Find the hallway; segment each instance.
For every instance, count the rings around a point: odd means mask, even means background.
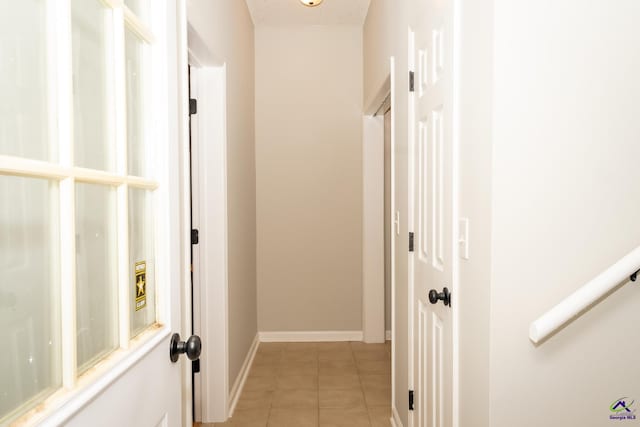
[[[233,416],[227,423],[202,424],[197,427],[222,427],[226,426],[259,427],[289,426],[302,427],[313,426],[388,427],[391,413],[391,352],[390,340],[383,344],[367,344],[359,342],[301,343],[261,343]]]

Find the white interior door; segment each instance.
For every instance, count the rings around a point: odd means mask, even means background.
[[[182,294],[183,276],[181,198],[182,172],[180,168],[179,120],[177,110],[177,77],[176,35],[184,2],[132,0],[0,0],[0,179],[0,340],[8,345],[0,356],[0,425],[139,426],[177,426],[183,424],[183,387],[182,363],[171,363],[169,356],[171,333],[183,331]]]
[[[451,427],[453,422],[453,329],[451,304],[455,304],[454,274],[455,262],[454,195],[453,44],[453,0],[415,0],[412,52],[414,73],[413,111],[410,115],[414,134],[413,167],[413,213],[414,227],[413,278],[414,388],[414,425],[421,427]]]

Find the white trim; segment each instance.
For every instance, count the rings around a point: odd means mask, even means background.
[[[453,83],[453,107],[452,182],[453,198],[452,205],[452,227],[453,231],[452,240],[452,283],[453,291],[458,295],[454,297],[459,302],[461,293],[459,264],[460,260],[457,242],[459,241],[460,231],[458,226],[460,215],[460,162],[459,151],[460,147],[461,107],[461,99],[460,90],[461,86],[462,52],[462,13],[463,4],[461,0],[454,0],[452,13],[453,39]],[[460,351],[459,318],[460,314],[459,305],[454,303],[452,309],[452,417],[453,427],[460,427]]]
[[[407,271],[407,352],[407,385],[409,390],[415,390],[415,351],[416,347],[415,342],[416,338],[415,329],[415,252],[410,252],[408,256]],[[407,232],[415,232],[415,195],[415,138],[415,92],[409,92],[407,99],[407,120],[408,148],[407,187]],[[408,71],[416,72],[415,61],[415,30],[409,26],[407,35],[408,55]],[[415,411],[408,411],[408,426],[416,426]],[[417,86],[421,84],[416,81]]]
[[[200,229],[201,180],[199,162],[195,160],[200,158],[200,138],[198,130],[199,118],[195,114],[190,120],[189,136],[191,140],[190,152],[185,154],[184,163],[188,163],[191,194],[184,194],[190,199],[185,202],[188,209],[184,217],[189,219],[188,229],[184,230],[191,235],[192,229]],[[187,265],[191,265],[187,272],[192,283],[193,317],[193,333],[205,337],[204,331],[201,318],[201,312],[206,308],[202,302],[200,259],[201,245],[190,245],[188,247],[189,252]],[[204,385],[208,375],[207,370],[202,368],[206,365],[207,356],[205,349],[200,357],[201,369],[201,375],[194,375],[194,420],[199,422],[203,421],[202,408],[209,401]],[[197,98],[198,77],[189,59],[190,71],[191,75],[188,81],[189,89],[189,98]]]
[[[101,0],[104,5],[112,9],[120,8],[123,6],[124,2],[124,0]]]
[[[60,244],[61,278],[60,295],[62,303],[61,319],[62,357],[62,386],[67,389],[73,389],[77,382],[77,353],[76,288],[76,239],[69,236],[76,236],[75,229],[75,183],[72,177],[60,182]]]
[[[384,116],[363,116],[362,173],[362,185],[363,189],[362,202],[362,314],[363,340],[368,343],[382,343],[385,339],[385,274],[384,267],[385,263],[384,230],[384,185],[380,184],[384,182]]]
[[[239,399],[242,393],[244,386],[252,365],[260,343],[260,335],[257,333],[246,357],[239,373],[230,392],[229,401],[230,403],[228,413],[229,417],[232,417]]]
[[[115,90],[113,96],[113,108],[115,144],[116,168],[117,173],[122,176],[127,174],[128,168],[127,131],[127,99],[126,90],[121,90],[121,88],[126,88],[126,65],[125,50],[124,27],[122,10],[118,8],[113,10],[112,14],[113,28],[113,38],[112,42],[113,56],[113,86]]]
[[[397,343],[396,336],[396,282],[395,278],[396,270],[395,266],[396,260],[395,252],[396,232],[397,224],[392,224],[391,236],[391,300],[391,381],[392,407],[395,407],[396,395],[395,397],[396,381],[396,361],[397,357],[395,348]],[[391,121],[391,145],[390,150],[391,160],[390,164],[391,194],[390,203],[391,201],[391,218],[396,218],[395,187],[395,152],[396,148],[395,139],[396,115],[393,111],[397,111],[396,100],[395,65],[395,56],[389,59],[390,74],[391,112],[392,110]]]
[[[97,170],[75,167],[64,166],[57,164],[41,161],[3,155],[0,155],[0,175],[37,177],[46,179],[61,180],[68,178],[74,178],[76,181],[81,182],[116,186],[125,184],[131,187],[148,190],[156,190],[158,187],[158,182],[154,180],[140,177],[123,175]]]
[[[59,184],[59,203],[60,215],[59,219],[60,263],[61,338],[62,372],[62,386],[67,389],[73,389],[77,381],[77,339],[76,306],[76,283],[75,208],[75,182],[74,177],[65,177]],[[55,37],[57,38],[57,64],[56,73],[58,131],[57,138],[59,149],[59,163],[66,166],[70,166],[74,164],[72,76],[71,31],[71,8],[69,0],[58,0],[54,2],[57,7],[55,11],[56,19]]]
[[[152,44],[156,41],[154,35],[147,25],[144,24],[137,15],[136,15],[126,6],[121,7],[123,10],[125,23],[127,28],[148,44]]]
[[[191,247],[191,175],[189,154],[190,150],[190,140],[189,127],[190,123],[189,110],[188,44],[187,31],[187,8],[185,0],[178,0],[175,9],[177,18],[176,23],[176,37],[177,50],[176,55],[178,80],[177,85],[177,105],[179,146],[181,163],[179,168],[180,190],[180,230],[181,246],[180,250],[181,264],[181,269],[180,273],[183,286],[181,291],[182,303],[181,309],[182,313],[182,331],[186,337],[193,332],[192,315],[192,300]],[[192,364],[186,361],[181,366],[181,376],[182,390],[187,390],[181,393],[182,399],[182,427],[193,427],[193,397],[194,384],[192,380]],[[158,37],[162,40],[167,38],[167,33],[159,33]]]
[[[120,348],[129,349],[131,317],[129,312],[130,302],[129,229],[129,209],[128,205],[129,199],[129,187],[121,184],[117,189],[117,218],[116,222],[117,228],[118,262],[118,299],[119,307],[128,307],[124,310],[119,309],[119,334]],[[113,100],[115,104],[113,108],[116,164],[116,171],[122,177],[127,174],[128,166],[127,135],[127,107],[126,90],[115,90]],[[113,28],[113,44],[114,88],[126,88],[126,77],[124,29],[122,10],[118,8],[112,12]]]
[[[129,199],[127,186],[120,186],[117,190],[117,236],[118,258],[118,301],[119,307],[130,307],[130,278],[129,257],[128,200]],[[129,348],[130,334],[130,314],[128,309],[124,310],[119,310],[119,336],[120,348],[125,349]]]
[[[259,332],[260,342],[328,342],[351,341],[363,341],[363,331],[263,331]]]
[[[205,343],[201,357],[201,373],[196,391],[197,413],[205,423],[223,421],[227,419],[229,392],[228,355],[228,301],[227,158],[226,111],[226,66],[217,67],[191,68],[191,97],[198,99],[198,113],[191,118],[192,146],[192,209],[193,227],[200,230],[200,244],[193,247],[194,307],[195,332],[200,335]]]
[[[391,426],[394,427],[403,427],[403,423],[402,422],[395,406],[394,404],[392,407],[392,415],[390,419]]]
[[[386,341],[390,341],[392,338],[392,334],[391,330],[386,330],[385,333],[385,339]]]

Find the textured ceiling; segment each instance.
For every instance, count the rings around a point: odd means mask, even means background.
[[[294,26],[317,25],[363,25],[369,8],[370,0],[325,0],[318,7],[306,7],[298,0],[246,0],[249,9],[255,26]]]

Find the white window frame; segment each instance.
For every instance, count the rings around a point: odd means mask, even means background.
[[[31,406],[39,406],[22,414],[15,422],[21,425],[34,425],[40,423],[58,425],[74,414],[171,334],[171,326],[170,284],[164,271],[170,263],[169,250],[164,233],[170,216],[157,207],[167,206],[169,196],[168,131],[165,123],[169,117],[168,92],[167,51],[166,46],[167,19],[165,1],[153,6],[149,12],[149,25],[145,24],[120,0],[101,0],[106,7],[112,9],[114,88],[113,114],[116,166],[115,173],[74,166],[71,18],[71,0],[46,0],[49,114],[52,133],[49,138],[58,144],[58,162],[35,160],[0,154],[0,175],[46,179],[59,184],[60,293],[61,351],[61,387],[44,400],[31,401]],[[76,309],[75,183],[90,183],[114,187],[117,193],[118,299],[119,347],[96,363],[87,373],[78,375],[77,358]],[[156,322],[133,338],[130,331],[131,267],[129,263],[128,188],[154,191],[156,271]],[[150,46],[145,66],[154,73],[147,73],[145,100],[147,106],[145,136],[146,142],[153,141],[158,154],[152,177],[129,176],[127,172],[127,151],[125,51],[125,32],[127,28]]]

